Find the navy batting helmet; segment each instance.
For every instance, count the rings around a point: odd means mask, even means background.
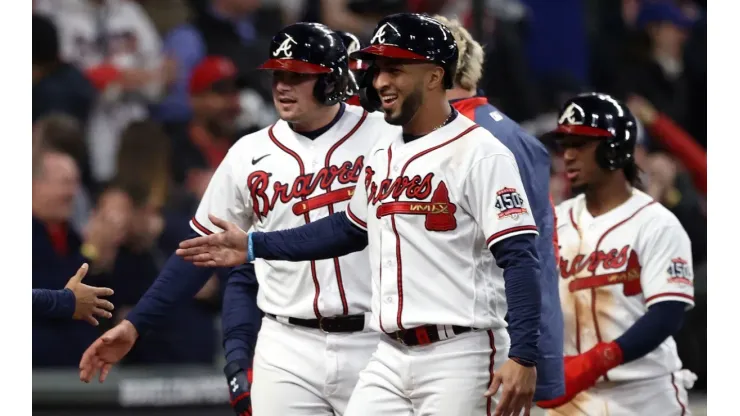
[[[324,25],[316,23],[297,23],[286,27],[273,37],[270,48],[270,58],[257,68],[265,70],[278,70],[310,74],[320,74],[314,90],[314,94],[317,100],[326,105],[332,105],[344,99],[346,94],[350,79],[348,64],[348,53],[340,36]]]
[[[360,60],[350,58],[348,64],[351,73],[351,77],[348,88],[347,96],[353,96],[358,93],[359,87],[357,81],[362,78],[367,67],[367,63]],[[348,54],[355,52],[361,49],[362,45],[358,37],[349,32],[343,31],[337,31],[343,42]]]
[[[612,170],[623,168],[634,161],[634,154],[637,136],[637,122],[627,106],[609,95],[591,92],[578,95],[565,102],[559,113],[558,125],[556,129],[544,135],[543,140],[553,140],[566,136],[581,136],[604,139],[599,145],[596,152],[597,161],[602,168]]]
[[[434,19],[425,15],[410,13],[401,13],[388,16],[380,21],[376,27],[369,46],[351,54],[351,58],[370,62],[371,66],[360,81],[360,94],[364,106],[369,109],[377,109],[380,105],[380,100],[372,85],[376,71],[371,62],[378,57],[396,59],[413,60],[434,63],[444,68],[444,86],[448,89],[452,88],[458,57],[458,48],[453,35],[445,25]]]

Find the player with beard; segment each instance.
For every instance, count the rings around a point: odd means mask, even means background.
[[[347,210],[298,228],[283,231],[245,233],[237,224],[212,216],[210,220],[226,231],[183,242],[177,254],[199,266],[232,266],[257,259],[300,261],[330,258],[368,248],[372,277],[371,328],[383,334],[378,348],[360,376],[345,415],[440,415],[487,414],[508,415],[529,412],[536,383],[540,314],[540,271],[535,244],[537,230],[514,156],[498,139],[450,107],[445,92],[452,87],[459,50],[449,29],[432,18],[414,14],[396,14],[380,20],[369,46],[352,55],[371,64],[359,90],[362,103],[369,110],[380,109],[388,123],[401,126],[404,131],[383,136],[366,155],[365,166]]]

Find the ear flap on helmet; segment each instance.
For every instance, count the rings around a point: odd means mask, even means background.
[[[349,86],[349,77],[347,74],[333,73],[329,73],[320,75],[314,87],[314,95],[319,102],[326,106],[330,106],[344,100]]]

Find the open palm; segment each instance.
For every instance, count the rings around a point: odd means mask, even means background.
[[[99,382],[104,382],[112,366],[125,357],[134,345],[138,334],[129,321],[123,321],[122,323],[109,330],[96,340],[83,354],[80,364],[80,380],[84,382],[89,383],[96,373],[99,373]]]
[[[204,267],[234,267],[245,263],[247,259],[247,233],[234,224],[220,219],[210,214],[209,218],[213,224],[224,230],[223,232],[195,238],[181,242],[179,248],[176,252],[177,255],[197,266]]]

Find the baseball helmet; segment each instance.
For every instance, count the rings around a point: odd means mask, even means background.
[[[270,58],[257,68],[267,70],[277,70],[320,75],[314,90],[314,94],[317,100],[325,105],[332,105],[344,99],[346,94],[350,79],[348,64],[348,53],[340,36],[326,26],[318,23],[305,23],[301,22],[285,27],[273,37],[270,48]]]
[[[369,46],[352,53],[351,58],[370,62],[370,66],[359,83],[361,100],[366,108],[375,110],[380,107],[380,99],[372,84],[377,68],[372,65],[372,61],[378,57],[423,61],[437,64],[444,69],[444,86],[447,90],[452,88],[458,57],[458,48],[453,35],[445,25],[434,19],[425,15],[410,13],[400,13],[388,16],[381,20],[376,26]]]
[[[556,129],[544,135],[543,140],[556,140],[565,136],[581,136],[602,139],[597,149],[596,156],[598,164],[603,168],[609,170],[614,170],[623,168],[634,161],[634,154],[637,136],[637,125],[636,120],[626,105],[609,95],[600,93],[591,92],[578,95],[565,102],[559,112],[558,125]]]
[[[348,97],[356,95],[358,93],[359,87],[357,81],[359,79],[363,76],[363,72],[367,69],[367,64],[360,60],[350,58],[348,62],[351,77],[348,88],[347,95]],[[361,49],[362,45],[358,37],[349,32],[343,31],[337,31],[343,42],[348,54],[350,54]]]

